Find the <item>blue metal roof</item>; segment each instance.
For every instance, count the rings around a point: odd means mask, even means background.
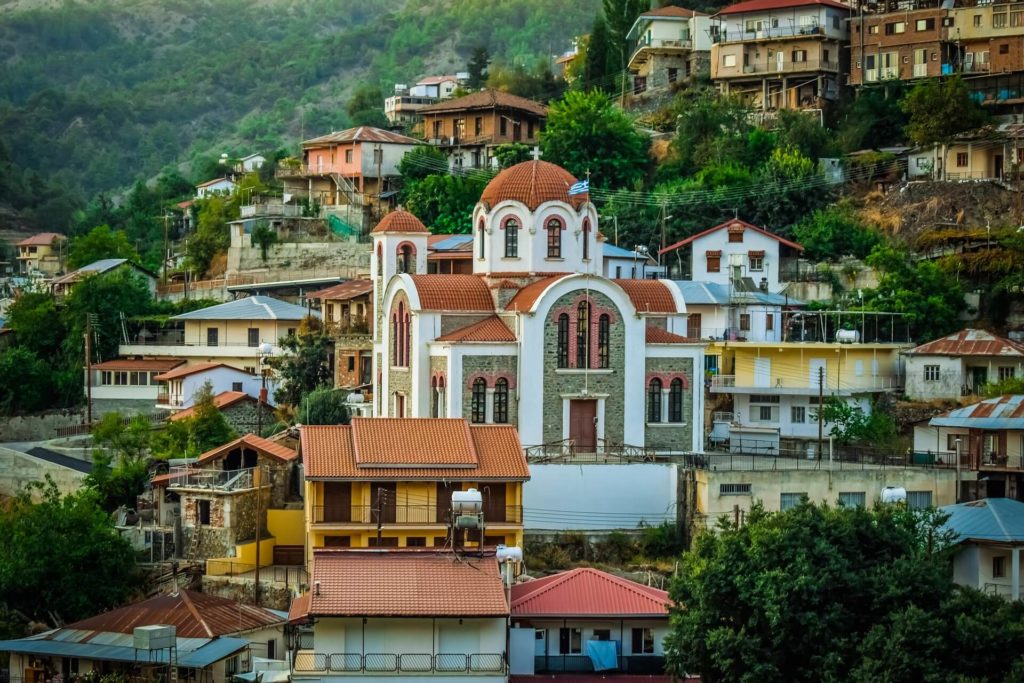
[[[159,664],[167,663],[167,650],[151,651],[138,650],[130,646],[75,642],[64,640],[49,640],[45,636],[53,635],[62,636],[61,632],[51,632],[40,636],[14,640],[0,641],[0,652],[11,652],[81,658],[82,659]],[[248,646],[248,641],[238,638],[218,638],[207,641],[196,649],[181,651],[182,640],[201,642],[205,639],[178,639],[179,648],[177,660],[177,666],[189,668],[204,668],[230,656]]]
[[[990,498],[981,500],[942,507],[941,511],[950,516],[943,526],[944,530],[954,531],[959,541],[974,540],[1015,543],[1024,542],[1024,503],[1006,498]]]
[[[712,282],[676,280],[675,283],[681,290],[686,305],[730,305],[730,294],[728,285]],[[803,306],[804,302],[784,295],[757,290],[740,292],[735,294],[736,303],[745,304],[755,304],[777,306]]]
[[[459,234],[461,235],[453,235],[443,240],[438,241],[431,245],[431,249],[437,251],[441,251],[458,250],[473,241],[473,235]]]
[[[296,321],[304,319],[308,315],[315,317],[320,317],[320,313],[315,310],[308,311],[303,307],[288,303],[272,297],[256,295],[174,316],[170,319],[177,320],[281,320]]]
[[[1000,429],[1024,430],[1024,395],[1003,395],[949,411],[928,421],[930,426],[1002,430]]]
[[[602,252],[604,257],[619,258],[626,258],[642,260],[646,261],[649,256],[640,254],[632,250],[625,249],[612,244],[605,243],[602,247]]]

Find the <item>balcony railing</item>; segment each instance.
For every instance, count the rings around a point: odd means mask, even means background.
[[[780,38],[808,36],[825,36],[825,29],[817,25],[808,25],[806,26],[786,26],[768,27],[752,30],[741,30],[735,29],[727,31],[721,31],[711,37],[715,43],[766,40]]]
[[[225,491],[233,491],[244,490],[253,488],[253,468],[233,470],[197,469],[186,466],[170,467],[170,477],[169,488],[183,488]]]
[[[304,214],[302,205],[289,204],[285,204],[281,202],[268,202],[245,205],[239,207],[240,218],[250,218],[260,216],[291,217],[300,217]]]
[[[436,503],[428,504],[404,504],[386,505],[378,511],[378,507],[371,505],[325,505],[313,506],[313,522],[317,524],[342,524],[363,525],[378,524],[378,517],[382,525],[448,524],[448,512],[446,508],[439,509]],[[489,524],[507,523],[522,524],[522,506],[507,506],[495,508],[484,507],[485,522]]]
[[[537,655],[535,659],[535,672],[539,674],[544,673],[573,673],[594,672],[593,664],[591,658],[585,655]],[[600,673],[624,673],[648,675],[663,675],[665,671],[665,658],[657,655],[635,655],[633,656],[618,656],[617,661],[617,668],[610,670],[604,670]]]
[[[808,374],[806,379],[799,379],[780,377],[771,377],[765,385],[757,385],[749,381],[738,381],[735,375],[720,375],[711,377],[711,391],[724,391],[732,389],[741,389],[756,392],[771,393],[775,390],[781,390],[785,393],[796,394],[811,393],[818,390],[818,382]],[[827,392],[849,392],[898,390],[903,387],[903,379],[899,377],[871,377],[859,378],[856,382],[844,381],[838,382],[826,374],[822,388]]]
[[[745,74],[786,73],[828,71],[838,71],[838,62],[831,60],[812,60],[796,61],[788,60],[780,64],[776,62],[746,64],[741,67],[719,67],[718,77],[727,77]]]
[[[505,657],[499,653],[482,653],[478,654],[448,653],[433,654],[427,653],[319,653],[307,650],[296,652],[293,672],[298,675],[331,673],[336,674],[387,673],[426,674],[477,674],[481,673],[504,674],[506,669]]]

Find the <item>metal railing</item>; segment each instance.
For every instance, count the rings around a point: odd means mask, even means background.
[[[591,658],[586,655],[535,655],[535,673],[572,673],[595,672]],[[604,670],[600,673],[624,673],[658,675],[665,674],[665,657],[656,655],[641,655],[625,656],[619,655],[617,659],[616,669]]]
[[[186,466],[176,466],[169,469],[170,478],[169,488],[181,488],[204,489],[227,491],[243,490],[253,488],[253,474],[254,468],[231,470],[197,469]]]
[[[773,389],[804,390],[808,393],[816,392],[818,388],[817,378],[812,378],[810,372],[806,380],[799,380],[791,378],[771,377],[766,385],[755,385],[753,381],[737,383],[737,375],[714,375],[711,379],[711,390],[730,389],[740,388],[750,390],[761,390],[765,393],[771,393]],[[831,380],[826,373],[823,387],[825,391],[847,391],[894,390],[902,388],[904,380],[900,377],[865,377],[856,382]]]
[[[789,73],[813,71],[836,71],[840,68],[838,62],[831,60],[809,60],[797,61],[789,60],[781,63],[775,62],[766,62],[747,64],[735,67],[719,67],[718,77],[727,77],[745,74],[781,73]]]
[[[303,217],[303,206],[294,204],[287,204],[280,202],[270,202],[245,205],[239,206],[239,212],[240,218],[250,218],[260,216]]]
[[[728,42],[736,42],[764,40],[787,37],[812,36],[826,35],[825,28],[819,25],[807,25],[805,26],[787,26],[765,27],[753,30],[741,30],[737,29],[726,31],[720,31],[712,36],[712,40],[717,43]]]
[[[776,442],[766,440],[733,438],[728,446],[736,451],[726,453],[713,451],[709,444],[708,453],[673,456],[672,461],[693,469],[715,471],[741,471],[833,470],[844,471],[890,469],[932,469],[944,467],[940,463],[913,452],[898,453],[893,451],[868,447],[835,446],[830,458],[828,440],[823,442],[820,460],[817,454],[816,442],[811,441],[799,448],[780,448]]]
[[[386,505],[378,511],[378,507],[371,505],[321,505],[313,506],[313,522],[317,524],[348,524],[361,525],[378,524],[378,518],[383,525],[435,524],[448,525],[448,511],[446,507],[439,509],[436,502],[424,504],[400,504]],[[522,506],[514,506],[495,507],[485,506],[484,514],[487,523],[522,523]]]
[[[524,452],[529,463],[581,462],[653,462],[657,452],[652,448],[617,443],[599,438],[595,446],[578,445],[572,438],[558,441],[524,447]]]
[[[467,654],[463,653],[441,653],[437,654],[423,653],[320,653],[308,651],[298,651],[295,656],[294,674],[311,673],[437,673],[442,674],[465,673],[506,673],[505,655],[498,653]]]

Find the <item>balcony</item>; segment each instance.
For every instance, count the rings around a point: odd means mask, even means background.
[[[128,356],[138,355],[151,356],[166,356],[182,358],[194,357],[250,357],[254,359],[259,359],[259,347],[244,343],[229,343],[221,342],[214,344],[209,344],[202,342],[189,342],[178,339],[164,339],[142,340],[138,339],[128,344],[120,344],[118,348],[121,355]],[[272,352],[273,355],[282,355],[282,348],[275,345]]]
[[[560,673],[594,673],[593,663],[588,655],[537,655],[535,659],[535,672],[539,674]],[[600,672],[601,674],[624,673],[640,675],[665,675],[665,660],[664,656],[648,655],[618,656],[617,668]]]
[[[194,489],[210,491],[231,492],[253,489],[253,468],[232,470],[197,469],[186,466],[170,467],[170,476],[169,489]]]
[[[733,78],[745,75],[768,74],[784,74],[814,72],[838,72],[839,68],[838,62],[833,60],[812,60],[796,61],[788,60],[780,64],[776,62],[748,64],[743,65],[741,69],[737,67],[718,67],[717,78]]]
[[[744,378],[738,380],[736,375],[716,375],[711,377],[711,393],[794,395],[811,395],[819,390],[817,380],[808,372],[807,378],[803,380],[787,377],[771,377],[766,383],[753,384],[752,380]],[[829,395],[849,395],[859,393],[893,391],[903,388],[903,378],[885,377],[860,377],[856,382],[843,380],[838,381],[826,375],[823,387],[825,393]]]
[[[690,39],[649,39],[644,38],[637,42],[628,64],[629,68],[634,69],[639,68],[653,53],[679,53],[693,50],[693,45]]]
[[[765,27],[753,30],[741,30],[721,31],[711,36],[714,43],[763,41],[784,38],[794,38],[818,36],[825,37],[826,33],[824,27],[816,25],[806,26],[787,26]]]
[[[504,675],[506,671],[504,656],[499,653],[466,654],[460,653],[431,654],[427,653],[366,653],[320,653],[308,650],[301,650],[296,653],[294,667],[294,676],[331,674],[337,675],[392,674],[422,675],[427,674],[443,675],[464,674]]]
[[[303,206],[292,204],[285,204],[282,202],[266,202],[239,206],[239,214],[241,219],[266,216],[271,217],[299,217],[303,216]]]
[[[336,525],[377,525],[379,516],[381,525],[448,525],[448,507],[431,503],[423,504],[385,505],[380,511],[375,505],[325,505],[313,506],[313,523],[327,526]],[[485,524],[522,524],[522,506],[489,507],[485,506],[484,513]]]

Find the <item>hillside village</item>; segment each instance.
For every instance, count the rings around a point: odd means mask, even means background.
[[[520,683],[542,681],[1017,680],[1024,668],[1021,550],[1024,546],[1024,188],[1021,184],[1024,10],[971,0],[849,4],[836,0],[748,0],[719,7],[604,0],[588,33],[569,36],[537,70],[506,65],[480,45],[451,73],[410,71],[404,81],[356,89],[345,111],[350,127],[309,129],[287,146],[233,146],[213,159],[168,167],[113,198],[102,193],[61,222],[41,226],[29,211],[12,220],[0,272],[0,683],[175,681],[465,680]]]

